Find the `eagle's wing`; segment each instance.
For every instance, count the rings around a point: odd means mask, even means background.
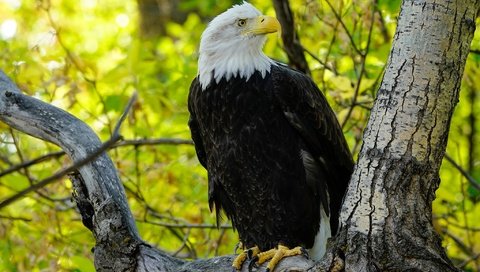
[[[272,81],[275,99],[290,124],[296,129],[307,145],[307,151],[313,158],[318,166],[315,170],[317,172],[316,177],[326,180],[329,194],[329,207],[331,214],[333,235],[336,231],[338,226],[338,218],[341,205],[353,168],[353,162],[352,157],[341,128],[336,118],[335,114],[328,104],[326,99],[311,79],[305,75],[284,66],[278,66],[272,69]],[[324,186],[320,183],[320,194],[323,195],[322,193]],[[324,199],[321,199],[325,206]]]
[[[200,85],[197,78],[195,78],[190,87],[190,90],[188,98],[188,109],[190,113],[190,117],[188,122],[191,132],[191,136],[194,143],[197,156],[201,164],[207,169],[206,155],[201,135],[200,136],[200,131],[198,121],[195,112],[193,108],[195,97],[197,92],[201,92]]]
[[[217,227],[221,219],[220,212],[222,207],[226,209],[231,209],[230,206],[223,207],[222,204],[229,203],[231,202],[226,200],[222,201],[216,199],[215,195],[225,195],[218,192],[219,191],[223,191],[223,188],[216,183],[216,179],[211,177],[207,161],[207,156],[201,134],[198,120],[195,111],[198,110],[207,110],[209,109],[197,108],[202,106],[197,104],[197,100],[202,93],[201,86],[199,82],[198,77],[196,77],[191,84],[188,99],[188,109],[190,113],[190,117],[188,122],[191,132],[191,136],[194,143],[195,148],[197,155],[199,161],[202,165],[207,171],[209,175],[208,182],[208,195],[209,207],[211,211],[215,205],[215,209],[217,218]]]
[[[203,137],[201,133],[200,124],[196,111],[205,111],[210,109],[204,107],[203,103],[197,103],[203,93],[197,76],[191,84],[188,99],[188,109],[190,113],[190,117],[188,123],[191,131],[191,135],[199,161],[208,173],[208,195],[209,207],[211,211],[215,208],[217,219],[217,225],[218,227],[221,219],[220,212],[222,209],[226,211],[227,216],[233,213],[233,206],[231,201],[227,196],[222,185],[219,182],[218,177],[212,176],[211,173],[216,171],[208,168],[207,155],[204,144]]]

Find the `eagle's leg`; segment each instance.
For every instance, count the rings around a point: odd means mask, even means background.
[[[232,267],[236,269],[237,270],[241,270],[243,264],[247,258],[250,260],[254,258],[260,253],[260,249],[256,246],[245,250],[236,257],[233,262]]]
[[[308,255],[304,248],[300,247],[300,246],[290,249],[287,247],[279,244],[277,248],[274,248],[264,252],[260,252],[252,261],[253,262],[260,265],[264,263],[269,260],[266,270],[268,272],[273,271],[276,266],[283,258],[291,256],[300,255]]]

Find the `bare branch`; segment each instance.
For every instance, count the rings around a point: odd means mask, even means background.
[[[338,73],[335,67],[331,64],[323,61],[317,56],[312,52],[305,48],[304,47],[304,51],[320,64],[326,69],[331,71],[334,75],[338,75]]]
[[[61,178],[71,172],[79,168],[92,161],[115,143],[120,137],[115,137],[110,139],[106,142],[98,149],[94,152],[70,166],[59,171],[53,175],[39,182],[34,184],[10,197],[7,198],[0,202],[0,209],[1,209],[18,200],[22,198],[29,193],[37,190],[44,187],[49,184]]]
[[[125,140],[121,141],[115,144],[114,147],[127,146],[134,145],[132,146],[153,145],[191,145],[193,144],[192,140],[188,139],[172,138],[158,138],[156,139],[145,139]]]
[[[161,222],[157,222],[149,220],[144,220],[143,222],[150,224],[155,225],[172,228],[176,228],[197,229],[232,229],[232,225],[223,225],[217,226],[213,224],[187,224],[189,223],[181,224],[176,224]]]
[[[77,205],[82,212],[82,218],[85,225],[92,230],[96,240],[94,251],[95,259],[95,266],[98,271],[152,271],[223,271],[230,270],[234,255],[198,260],[189,262],[173,257],[147,244],[140,238],[126,200],[125,192],[112,162],[104,151],[120,137],[117,130],[109,141],[103,144],[88,126],[68,113],[34,98],[21,94],[18,89],[8,78],[4,73],[0,71],[0,120],[21,131],[61,146],[72,159],[78,168],[78,176],[72,178],[76,194]],[[294,267],[301,271],[305,271],[313,265],[312,261],[300,256],[295,256],[283,260],[276,269],[280,270]],[[89,158],[87,154],[95,154],[96,159]],[[249,267],[245,266],[243,271],[247,271]],[[258,269],[265,269],[265,265]]]
[[[102,144],[98,149],[91,153],[86,156],[85,158],[81,159],[72,165],[59,171],[53,175],[31,186],[0,202],[0,209],[4,208],[15,201],[20,199],[24,197],[28,193],[32,192],[44,187],[49,184],[55,181],[69,173],[74,171],[95,159],[101,154],[112,146],[116,142],[121,138],[119,131],[121,125],[125,119],[134,102],[136,101],[137,95],[135,92],[130,99],[129,102],[119,120],[117,123],[112,136],[109,140]]]
[[[304,50],[299,40],[298,35],[295,29],[294,18],[288,0],[273,0],[273,2],[277,17],[282,27],[281,35],[284,44],[284,48],[288,56],[291,67],[292,66],[296,69],[306,74],[310,75],[311,73],[304,55]]]
[[[366,58],[368,54],[370,47],[371,39],[373,31],[373,28],[375,20],[375,15],[376,9],[372,8],[371,20],[368,34],[367,43],[363,52],[359,52],[357,48],[356,51],[361,55],[361,63],[360,72],[357,81],[355,85],[355,89],[351,104],[347,113],[341,125],[343,129],[350,118],[353,112],[355,106],[356,106],[362,80],[366,72],[365,68],[366,62]],[[377,0],[372,1],[373,6],[377,6]],[[333,11],[333,8],[329,2],[328,2]],[[352,46],[354,46],[352,39]],[[342,22],[342,26],[344,26]]]
[[[125,108],[116,125],[114,129],[112,138],[116,136],[120,136],[119,131],[122,124],[130,111],[130,110],[136,101],[138,96],[139,95],[135,92],[131,97],[128,102],[126,107]]]
[[[471,48],[470,53],[480,55],[480,49],[472,49]]]
[[[445,159],[453,165],[469,182],[476,190],[480,191],[480,183],[477,181],[468,173],[459,165],[447,154],[445,154]]]
[[[108,148],[108,150],[113,149],[118,147],[135,146],[144,146],[167,145],[191,145],[193,144],[192,140],[187,139],[175,138],[154,138],[150,139],[138,139],[120,140],[118,141]],[[37,164],[42,163],[48,160],[61,157],[61,156],[65,155],[65,151],[58,151],[49,153],[27,161],[12,166],[4,171],[0,172],[0,177],[2,177],[18,171],[24,168],[27,168]]]
[[[330,2],[329,0],[326,1],[328,5],[337,19],[340,23],[345,32],[349,39],[352,47],[359,55],[363,56],[364,54],[359,48],[356,44],[351,33],[349,31],[347,27],[343,21],[339,13],[338,13]]]
[[[46,154],[31,160],[25,161],[19,164],[14,165],[0,173],[0,177],[6,176],[7,175],[18,171],[24,168],[26,168],[46,161],[53,158],[57,158],[62,156],[65,155],[65,151],[56,151],[58,152],[54,152]]]

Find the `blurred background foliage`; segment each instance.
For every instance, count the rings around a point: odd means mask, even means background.
[[[193,147],[184,141],[190,139],[186,101],[189,86],[197,71],[197,50],[201,33],[210,19],[239,1],[157,0],[118,1],[112,0],[36,0],[0,0],[0,67],[16,82],[23,92],[53,104],[73,114],[91,126],[102,140],[107,140],[131,94],[137,90],[139,98],[121,132],[127,141],[109,151],[124,183],[132,210],[143,239],[174,255],[185,258],[201,258],[233,253],[238,238],[224,219],[220,229],[215,228],[215,216],[208,211],[206,171],[198,164]],[[401,1],[380,0],[374,1],[290,0],[291,8],[295,15],[296,25],[313,77],[337,113],[353,153],[357,154],[360,148],[362,133],[388,57]],[[480,37],[477,31],[465,71],[460,100],[452,121],[447,153],[450,160],[443,163],[441,171],[441,183],[434,206],[434,223],[452,260],[465,271],[480,271],[480,212],[478,183],[480,179],[479,114]],[[66,177],[0,210],[0,271],[94,271],[91,249],[94,245],[92,235],[82,224],[71,197],[71,183]],[[15,131],[0,122],[0,201],[51,175],[72,162],[55,146]],[[279,35],[270,35],[264,51],[273,58],[288,63]],[[255,0],[253,4],[265,14],[275,15],[271,2]]]

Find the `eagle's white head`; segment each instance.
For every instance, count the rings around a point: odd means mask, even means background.
[[[214,18],[203,33],[201,39],[199,53],[198,69],[199,79],[202,89],[206,89],[210,83],[212,79],[218,83],[223,77],[227,80],[235,76],[248,80],[255,71],[259,71],[264,77],[274,63],[271,59],[266,56],[262,51],[263,46],[266,40],[266,34],[275,32],[280,30],[280,24],[276,18],[262,15],[254,6],[244,1],[243,4],[236,5]]]

